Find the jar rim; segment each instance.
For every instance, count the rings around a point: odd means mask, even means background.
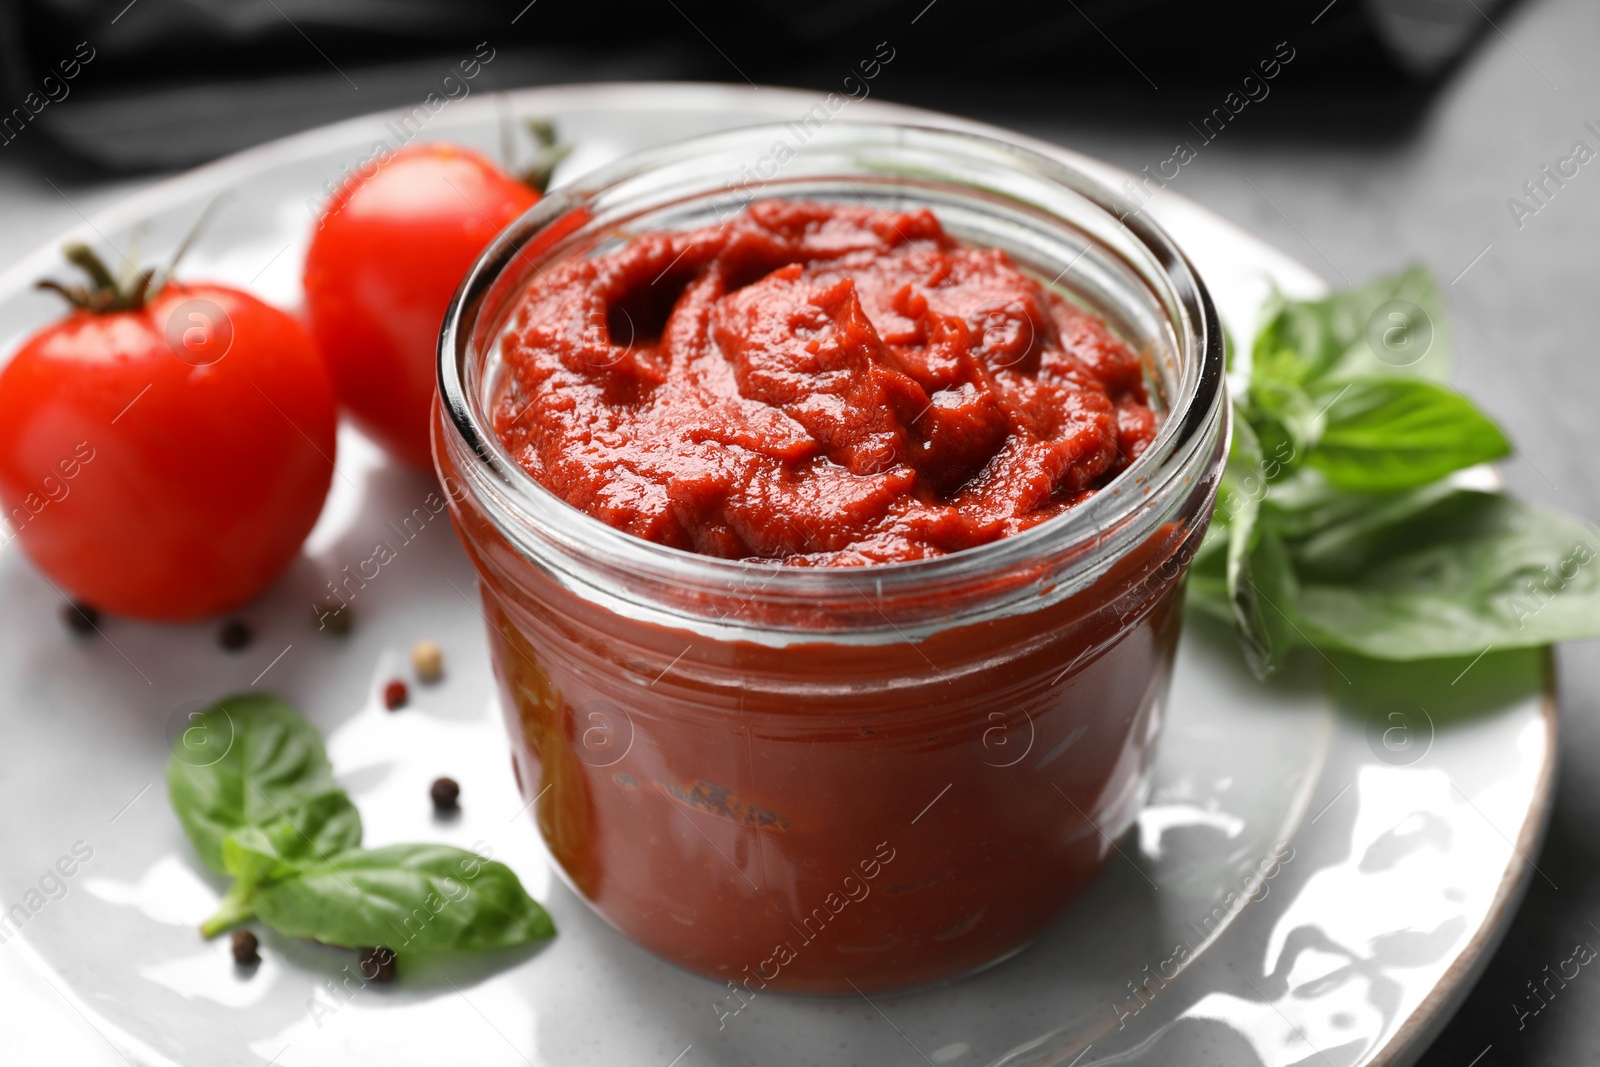
[[[507,284],[512,270],[537,271],[542,256],[558,259],[562,244],[583,229],[596,198],[635,179],[738,149],[757,150],[784,132],[786,125],[763,124],[689,138],[626,156],[548,194],[492,240],[464,277],[445,316],[437,352],[442,419],[436,420],[435,451],[443,449],[468,483],[464,490],[445,482],[453,499],[470,492],[517,549],[547,569],[568,570],[548,558],[551,547],[579,554],[600,571],[643,576],[666,587],[719,591],[760,575],[762,598],[797,603],[860,595],[863,579],[880,600],[901,594],[926,596],[1053,555],[1111,556],[1149,536],[1165,511],[1153,503],[1199,481],[1194,475],[1217,449],[1212,432],[1225,433],[1227,411],[1223,333],[1212,299],[1189,260],[1162,228],[1141,212],[1128,212],[1110,189],[1068,163],[1000,139],[967,132],[901,123],[831,122],[804,143],[808,150],[903,144],[1006,167],[1069,191],[1134,241],[1160,268],[1157,277],[1140,276],[1181,314],[1172,325],[1184,374],[1150,445],[1121,473],[1086,500],[1033,527],[972,548],[915,560],[851,566],[793,567],[776,560],[725,559],[647,541],[592,517],[538,483],[505,450],[477,393],[474,360],[488,358],[484,341],[495,342],[528,281],[526,272]],[[747,203],[770,184],[759,180],[720,187]],[[596,576],[566,575],[593,586]],[[1057,217],[1067,227],[1083,221]]]

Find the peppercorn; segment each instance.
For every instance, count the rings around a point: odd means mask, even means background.
[[[316,602],[313,606],[313,614],[319,630],[338,636],[344,636],[350,632],[353,622],[351,609],[340,600],[329,598]]]
[[[65,625],[76,634],[84,635],[94,632],[97,628],[100,617],[98,610],[89,605],[69,602],[63,606],[61,613]]]
[[[258,937],[248,929],[239,928],[232,933],[231,949],[233,958],[236,964],[241,967],[251,966],[260,962]]]
[[[438,644],[430,640],[417,641],[411,650],[411,660],[418,679],[425,684],[436,683],[442,676],[442,650]]]
[[[385,983],[392,981],[396,975],[396,964],[394,952],[380,947],[363,949],[359,961],[359,971],[364,978],[370,981]]]
[[[383,697],[386,708],[392,712],[405,706],[408,701],[408,688],[403,681],[396,679],[387,683],[383,691]]]
[[[227,651],[238,651],[243,649],[251,642],[252,634],[250,629],[243,621],[236,619],[229,619],[220,629],[218,635],[218,641],[221,648]]]
[[[458,803],[460,792],[459,783],[448,777],[440,777],[433,782],[430,789],[430,795],[436,812],[443,814],[453,813],[458,810]]]

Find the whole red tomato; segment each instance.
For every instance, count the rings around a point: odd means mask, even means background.
[[[304,285],[312,331],[334,378],[340,397],[360,425],[400,459],[420,468],[430,468],[429,418],[436,385],[436,355],[439,332],[451,297],[474,260],[498,232],[539,200],[538,192],[475,151],[443,142],[404,147],[370,173],[357,175],[335,194],[314,232],[305,264]]]
[[[203,617],[233,608],[261,592],[290,562],[320,513],[332,477],[337,413],[334,390],[309,334],[293,317],[236,289],[210,284],[166,284],[147,297],[142,278],[133,291],[115,292],[102,266],[100,284],[93,292],[75,291],[86,305],[30,337],[0,374],[0,539],[18,538],[24,551],[61,591],[94,606],[138,618],[175,621]],[[78,247],[70,253],[80,263],[89,251]]]

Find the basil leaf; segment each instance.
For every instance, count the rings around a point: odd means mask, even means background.
[[[315,728],[284,702],[265,694],[244,694],[226,698],[192,718],[182,744],[169,758],[166,773],[170,802],[186,833],[208,868],[227,874],[222,845],[229,832],[245,827],[266,827],[285,822],[291,834],[305,837],[304,854],[330,856],[359,844],[361,833],[360,815],[334,780],[321,738]]]
[[[1296,576],[1281,540],[1270,527],[1257,527],[1247,549],[1236,553],[1235,542],[1230,541],[1228,587],[1238,639],[1248,665],[1258,679],[1265,679],[1279,667],[1296,641],[1297,634],[1293,620],[1298,594]]]
[[[202,933],[206,937],[214,936],[228,927],[253,917],[255,913],[253,897],[257,886],[265,879],[290,875],[295,871],[295,865],[283,858],[269,835],[261,827],[245,826],[230,832],[223,839],[221,848],[224,867],[235,880],[220,902],[217,910],[199,925]]]
[[[233,877],[241,894],[247,896],[264,880],[286,876],[296,872],[296,865],[281,854],[272,838],[259,827],[246,826],[235,830],[226,835],[222,843],[222,856],[227,873]]]
[[[1235,421],[1228,460],[1220,485],[1214,515],[1219,515],[1226,526],[1227,534],[1226,571],[1231,594],[1234,586],[1234,574],[1240,560],[1248,552],[1267,487],[1260,444],[1250,423],[1242,419]]]
[[[1308,385],[1324,379],[1392,376],[1444,381],[1449,375],[1449,343],[1443,305],[1436,284],[1427,268],[1418,265],[1316,301],[1292,301],[1275,296],[1252,350],[1252,383],[1269,380],[1290,381]]]
[[[1301,467],[1285,478],[1273,484],[1263,505],[1275,529],[1289,542],[1307,536],[1338,522],[1344,521],[1365,511],[1373,495],[1353,493],[1333,487],[1321,473],[1308,467]]]
[[[1265,677],[1279,665],[1291,644],[1287,631],[1291,625],[1286,614],[1293,597],[1293,574],[1281,543],[1274,533],[1260,527],[1261,501],[1267,494],[1270,468],[1250,423],[1236,412],[1228,462],[1219,491],[1213,520],[1226,529],[1226,550],[1221,552],[1226,603],[1247,661],[1258,677]],[[1208,594],[1204,570],[1196,584],[1202,598]]]
[[[358,812],[342,791],[319,794],[285,812],[285,817],[261,826],[245,826],[230,832],[222,841],[223,864],[227,873],[250,886],[266,878],[281,878],[301,866],[339,854],[359,841],[361,834]],[[348,845],[335,845],[340,841],[350,841]]]
[[[1297,542],[1331,530],[1339,530],[1352,521],[1387,514],[1395,518],[1436,502],[1441,492],[1451,491],[1449,486],[1433,486],[1393,493],[1361,493],[1335,488],[1319,471],[1303,466],[1272,485],[1263,505],[1266,517],[1298,558]]]
[[[1454,471],[1509,455],[1511,445],[1496,425],[1459,392],[1429,382],[1398,379],[1369,379],[1328,385],[1326,389],[1338,391],[1328,403],[1319,439],[1306,458],[1306,464],[1322,472],[1334,487],[1371,492],[1401,490],[1433,482]]]
[[[1290,552],[1298,571],[1309,579],[1335,574],[1341,580],[1360,573],[1371,564],[1374,540],[1385,538],[1394,527],[1417,518],[1453,497],[1459,490],[1444,481],[1409,491],[1385,494],[1343,494],[1340,500],[1321,511],[1322,522],[1290,544]]]
[[[1298,622],[1310,640],[1385,660],[1477,655],[1487,649],[1528,648],[1600,634],[1600,532],[1591,525],[1496,494],[1452,489],[1432,505],[1399,520],[1346,532],[1329,531],[1321,546],[1309,542],[1298,549],[1301,584],[1296,608]]]
[[[484,860],[470,852],[444,845],[399,845],[370,850],[355,850],[306,867],[287,879],[262,885],[254,897],[258,915],[278,932],[348,947],[386,947],[400,956],[449,951],[470,951],[521,944],[551,937],[555,931],[549,915],[525,891],[513,871],[500,862]]]
[[[1297,465],[1296,461],[1315,445],[1321,437],[1323,424],[1322,412],[1309,394],[1297,384],[1277,382],[1251,386],[1248,417],[1259,439],[1263,456],[1275,459],[1269,480],[1274,479]]]
[[[1437,728],[1469,716],[1499,711],[1509,704],[1540,695],[1547,689],[1549,664],[1542,648],[1527,648],[1425,660],[1380,660],[1332,649],[1329,657],[1347,683],[1329,688],[1340,708],[1357,716],[1369,716],[1398,700],[1409,702],[1426,711]],[[1384,713],[1385,728],[1401,727],[1391,738],[1403,744],[1410,731],[1421,724],[1403,715],[1397,720]]]

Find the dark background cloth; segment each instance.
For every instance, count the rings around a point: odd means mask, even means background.
[[[429,0],[11,0],[0,5],[0,51],[6,99],[21,101],[83,43],[93,50],[94,77],[69,84],[65,98],[42,107],[31,126],[63,150],[99,169],[124,172],[186,166],[299,129],[413,101],[482,41],[496,51],[475,89],[586,81],[681,79],[835,88],[884,40],[895,49],[895,96],[904,102],[957,111],[976,94],[1010,97],[1024,107],[1048,107],[1064,87],[1094,86],[1111,113],[1132,121],[1176,115],[1185,97],[1227,90],[1272,54],[1276,42],[1294,37],[1298,78],[1384,102],[1382,116],[1402,127],[1489,25],[1484,19],[1502,0],[1010,0],[623,0],[577,3],[562,0]],[[1168,90],[1153,101],[1139,96],[1148,83]]]
[[[1292,70],[1172,187],[1299,259],[1337,286],[1419,259],[1434,268],[1452,313],[1459,385],[1507,428],[1519,451],[1500,467],[1513,493],[1600,520],[1600,376],[1594,310],[1600,279],[1600,182],[1582,176],[1522,227],[1507,216],[1506,201],[1600,117],[1600,11],[1597,0],[1333,0],[1232,3],[1080,0],[1038,5],[986,0],[833,0],[817,5],[751,0],[736,9],[688,0],[621,5],[567,0],[449,0],[133,0],[0,0],[0,108],[12,107],[83,40],[100,51],[61,105],[49,104],[19,138],[0,148],[0,248],[11,259],[165,171],[349,115],[416,102],[483,39],[498,50],[479,88],[580,81],[686,78],[832,88],[882,39],[898,49],[892,68],[873,83],[873,98],[939,107],[1064,144],[1134,171],[1165,158],[1176,140],[1281,39],[1299,51]],[[1600,642],[1565,645],[1557,654],[1561,709],[1560,763],[1550,827],[1515,918],[1463,1006],[1419,1061],[1425,1067],[1600,1063],[1600,980],[1586,970],[1536,1015],[1525,1016],[1529,985],[1584,943],[1600,944]]]

